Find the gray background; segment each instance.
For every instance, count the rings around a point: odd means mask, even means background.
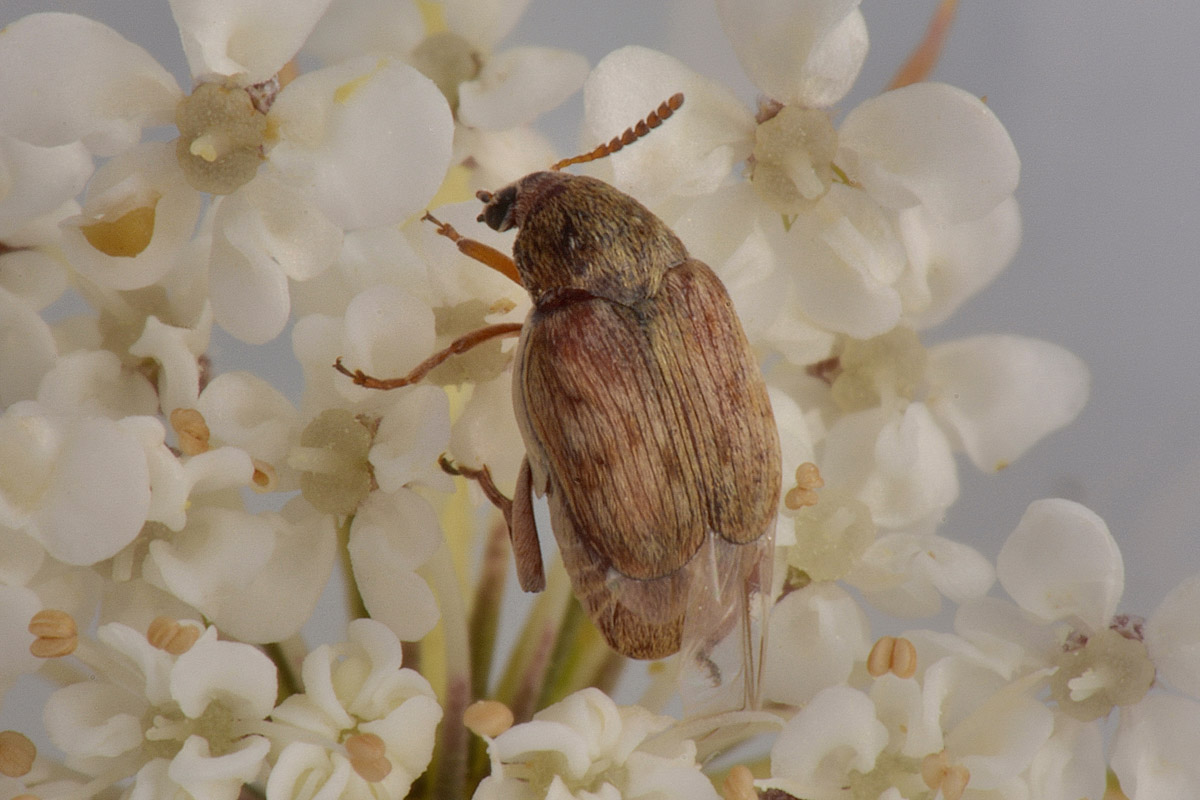
[[[1023,163],[1019,197],[1024,215],[1025,241],[1014,263],[993,285],[927,338],[932,341],[984,332],[1015,332],[1061,343],[1085,359],[1094,375],[1091,401],[1075,424],[1049,438],[1001,474],[985,477],[963,462],[962,497],[947,519],[944,534],[972,542],[992,558],[1031,500],[1058,495],[1084,502],[1106,519],[1124,552],[1128,589],[1121,610],[1148,615],[1169,588],[1200,569],[1200,430],[1197,386],[1200,283],[1196,260],[1200,221],[1200,104],[1198,100],[1200,5],[1192,1],[1120,2],[1089,0],[964,0],[949,45],[934,77],[983,96],[1011,133]],[[657,47],[681,59],[700,72],[728,82],[751,104],[755,95],[721,36],[708,0],[645,1],[535,0],[517,30],[503,45],[529,43],[574,48],[594,63],[610,50],[631,43]],[[103,20],[152,52],[187,86],[188,78],[166,0],[0,0],[0,24],[38,10],[74,10]],[[841,106],[844,111],[881,89],[923,31],[936,0],[863,0],[872,48],[857,88]],[[277,364],[283,379],[296,374],[286,336],[273,346],[248,353],[226,338],[215,341],[213,354],[218,370]],[[578,95],[542,121],[562,150],[572,150],[583,106]]]

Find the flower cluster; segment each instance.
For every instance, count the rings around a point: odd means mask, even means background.
[[[308,798],[476,797],[485,800],[661,798],[1064,798],[1200,796],[1200,575],[1178,586],[1147,619],[1118,612],[1124,573],[1116,541],[1093,512],[1063,499],[1033,502],[993,564],[940,524],[959,494],[958,454],[982,471],[1000,470],[1080,412],[1088,392],[1087,368],[1062,347],[1011,333],[932,343],[926,335],[1013,260],[1020,237],[1017,154],[1002,124],[977,96],[915,75],[853,109],[838,108],[867,55],[867,26],[856,0],[715,0],[725,34],[761,98],[754,109],[683,62],[642,46],[616,49],[591,69],[581,55],[547,47],[503,47],[528,0],[169,0],[193,83],[186,90],[140,46],[85,16],[40,12],[9,23],[0,34],[0,698],[12,697],[40,678],[55,686],[44,706],[45,753],[23,731],[0,731],[0,796],[302,800]],[[547,560],[547,590],[530,606],[515,648],[499,657],[497,611],[508,572],[505,529],[484,513],[483,492],[446,474],[451,464],[486,466],[504,493],[516,485],[523,444],[510,401],[512,345],[493,339],[432,367],[421,382],[381,393],[331,369],[338,358],[372,376],[406,375],[471,330],[524,320],[531,302],[519,284],[463,255],[420,214],[427,208],[468,235],[505,251],[504,239],[475,225],[472,189],[494,190],[555,160],[534,119],[583,87],[586,137],[605,142],[679,91],[687,103],[649,137],[584,168],[649,206],[726,285],[766,378],[781,440],[784,470],[760,710],[715,709],[679,719],[659,713],[688,664],[658,669],[637,705],[618,706],[609,695],[624,664],[584,620],[560,564]],[[289,335],[303,387],[287,392],[258,373],[226,369],[212,338],[217,327],[247,351]],[[308,651],[301,635],[339,563],[349,596],[345,633]],[[763,733],[770,746],[714,784],[713,756]],[[953,631],[912,628],[951,603]],[[920,55],[937,53],[936,24]]]

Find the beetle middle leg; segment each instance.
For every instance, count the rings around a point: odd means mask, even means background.
[[[525,592],[541,592],[545,587],[544,567],[538,539],[532,501],[532,471],[527,457],[523,459],[518,477],[513,500],[507,497],[495,486],[487,465],[476,469],[453,463],[444,453],[439,459],[439,466],[449,474],[463,477],[477,482],[490,502],[500,510],[504,517],[510,536],[519,583]]]
[[[499,323],[481,328],[461,336],[444,349],[435,353],[423,361],[408,374],[397,378],[382,379],[371,376],[358,369],[352,370],[342,364],[341,356],[337,358],[333,367],[339,372],[351,378],[356,385],[371,389],[388,390],[403,387],[420,381],[432,370],[452,356],[466,351],[490,339],[520,334],[523,323]]]

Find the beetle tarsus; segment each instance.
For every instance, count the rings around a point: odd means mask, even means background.
[[[477,469],[454,463],[447,455],[443,454],[438,459],[439,466],[447,473],[454,476],[460,476],[477,482],[490,502],[501,510],[507,524],[511,527],[512,509],[513,501],[502,493],[496,486],[491,476],[489,468],[485,465]]]

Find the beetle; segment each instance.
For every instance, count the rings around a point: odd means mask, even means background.
[[[524,324],[492,325],[463,337],[403,378],[381,380],[334,364],[359,385],[383,389],[414,383],[444,359],[490,338],[519,333],[513,368],[513,406],[526,449],[512,501],[496,490],[486,468],[443,467],[478,480],[508,522],[519,582],[525,591],[540,591],[546,582],[531,497],[547,497],[552,529],[577,597],[612,649],[635,659],[658,659],[680,651],[712,687],[732,682],[731,670],[744,674],[744,704],[754,704],[764,649],[766,601],[770,593],[774,522],[781,484],[780,444],[765,384],[726,289],[710,268],[690,255],[676,234],[642,204],[602,180],[558,171],[565,166],[602,157],[649,133],[682,104],[682,94],[673,96],[631,130],[590,152],[528,175],[495,192],[477,192],[484,206],[477,220],[500,232],[517,229],[511,258],[426,215],[463,252],[521,282],[534,304]]]

